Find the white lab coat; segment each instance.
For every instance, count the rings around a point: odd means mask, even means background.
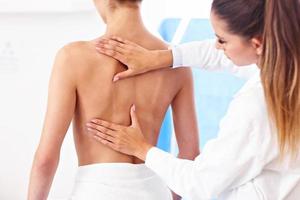
[[[269,119],[266,106],[263,89],[260,78],[258,67],[237,67],[226,57],[222,51],[216,49],[213,41],[204,41],[202,42],[195,42],[173,47],[174,67],[181,66],[191,66],[200,67],[201,69],[218,70],[226,69],[240,76],[246,77],[251,74],[250,78],[238,93],[234,97],[229,106],[227,113],[222,120],[220,124],[218,137],[208,142],[203,149],[200,155],[193,161],[178,159],[171,155],[154,147],[147,153],[145,164],[160,176],[172,190],[183,197],[188,200],[204,200],[213,198],[231,200],[300,200],[300,157],[293,163],[285,161],[280,164],[277,142],[276,130]]]

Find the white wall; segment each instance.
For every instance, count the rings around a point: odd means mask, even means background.
[[[46,106],[47,94],[47,86],[52,64],[56,51],[66,43],[77,40],[88,40],[97,37],[105,28],[94,12],[83,12],[81,13],[71,13],[65,14],[61,13],[27,14],[4,14],[0,15],[0,33],[1,37],[0,44],[0,90],[1,94],[0,107],[0,133],[1,131],[0,146],[1,167],[0,174],[0,199],[25,199],[28,177],[32,160],[33,154],[38,142],[42,126]],[[54,185],[52,192],[54,197],[64,196],[69,190],[73,174],[76,164],[75,152],[73,147],[71,134],[68,132],[62,151],[61,162]]]
[[[33,156],[38,143],[43,122],[46,106],[48,81],[55,53],[64,45],[72,41],[93,39],[101,35],[105,27],[92,6],[92,0],[71,0],[67,1],[55,0],[50,1],[42,0],[0,0],[0,135],[0,199],[17,200],[26,198],[28,179]],[[53,200],[68,196],[70,192],[72,185],[77,163],[72,135],[69,130],[63,145],[60,164],[52,188],[50,196]],[[187,15],[193,6],[183,7],[182,1],[176,0],[144,0],[143,11],[146,24],[154,33],[161,19],[166,16]],[[196,4],[199,9],[194,9],[196,14],[199,10],[200,17],[210,9],[194,1],[189,1]],[[171,12],[170,5],[178,3],[180,10],[175,5],[176,12]]]

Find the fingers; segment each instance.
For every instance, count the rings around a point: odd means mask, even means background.
[[[110,44],[115,46],[119,46],[121,47],[128,43],[128,41],[121,39],[123,38],[118,38],[118,36],[115,40],[114,37],[109,37],[111,38],[103,38],[98,41],[98,43],[105,43]]]
[[[100,130],[92,128],[88,128],[88,131],[92,134],[93,134],[94,137],[100,137],[100,138],[108,141],[113,143],[115,140],[116,139],[112,136],[107,133],[109,132],[103,132]]]
[[[117,60],[126,65],[127,65],[127,61],[126,56],[119,52],[112,50],[108,50],[104,48],[98,47],[96,47],[96,49],[98,52],[108,56],[112,57]]]
[[[99,41],[96,45],[98,47],[100,47],[110,49],[122,51],[124,51],[128,45],[125,44],[111,39],[103,39]]]
[[[94,139],[95,139],[101,143],[111,148],[112,148],[112,149],[117,151],[119,149],[118,146],[117,146],[113,143],[107,140],[103,139],[100,137],[96,135],[95,134]]]
[[[113,79],[114,82],[119,80],[122,79],[130,77],[135,75],[134,71],[130,69],[127,70],[122,72],[121,72],[115,75]]]
[[[122,46],[123,44],[116,43],[106,42],[107,43],[100,42],[97,46],[96,44],[96,48],[103,48],[107,50],[112,50],[120,53],[124,53],[126,51],[124,47]]]
[[[111,57],[115,57],[117,54],[121,54],[120,53],[113,50],[108,50],[104,48],[100,47],[96,47],[96,50],[100,53],[104,54]]]
[[[132,105],[130,112],[132,125],[130,126],[134,127],[138,127],[139,126],[138,121],[135,110],[135,105]]]
[[[120,151],[120,145],[118,137],[114,137],[121,133],[118,131],[112,131],[103,127],[92,124],[87,124],[89,133],[91,133],[92,134],[94,139],[95,139],[99,142],[117,151]]]
[[[121,38],[116,36],[112,36],[111,39],[123,44],[131,45],[135,46],[136,44],[132,42]]]
[[[119,125],[109,122],[98,119],[92,119],[91,122],[92,122],[96,125],[101,126],[108,129],[113,130],[120,130],[124,128],[126,128],[120,125]],[[92,123],[89,123],[86,125],[90,124]]]
[[[103,48],[120,52],[126,54],[136,47],[141,47],[135,43],[132,42],[118,37],[112,37],[108,39],[106,39],[104,38],[98,41],[99,42],[95,45],[98,47]]]
[[[122,55],[125,54],[126,50],[123,47],[124,44],[119,43],[111,40],[103,39],[101,40],[100,40],[96,46],[96,50],[99,52],[104,54],[116,58],[114,59],[118,59],[120,56],[122,60]],[[122,62],[121,59],[120,61]]]
[[[114,131],[112,131],[112,130],[102,126],[97,125],[92,123],[88,123],[87,126],[89,128],[91,128],[99,132],[109,135],[114,135]]]

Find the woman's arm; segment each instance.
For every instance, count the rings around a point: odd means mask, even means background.
[[[194,97],[193,76],[191,69],[177,69],[180,70],[185,70],[181,74],[181,78],[183,79],[183,83],[181,88],[173,100],[171,105],[172,107],[172,115],[175,133],[176,139],[178,146],[178,157],[184,159],[194,160],[200,153],[199,148],[199,135]]]
[[[240,188],[245,184],[251,184],[251,181],[260,174],[265,166],[275,158],[278,154],[276,143],[276,135],[272,133],[268,117],[267,111],[261,103],[264,102],[263,94],[257,93],[250,95],[245,95],[235,100],[231,104],[226,115],[221,122],[218,138],[212,140],[207,143],[199,156],[193,161],[183,159],[179,159],[155,147],[151,147],[143,138],[141,131],[134,126],[128,127],[121,126],[100,120],[95,126],[98,126],[93,133],[98,140],[116,150],[139,158],[146,161],[146,165],[161,177],[172,190],[184,198],[193,199],[208,199],[215,198],[225,192]],[[136,118],[133,111],[131,113],[132,118]],[[133,120],[137,123],[137,119]]]
[[[191,69],[177,69],[183,71],[180,78],[183,79],[182,83],[182,87],[176,95],[172,102],[172,115],[174,127],[174,130],[178,147],[178,153],[177,158],[193,160],[200,154],[199,145],[199,137],[195,105],[194,98],[193,75]],[[173,192],[173,200],[177,200],[181,199],[181,197]]]
[[[171,155],[156,148],[151,148],[148,152],[146,158],[146,165],[160,176],[172,190],[186,198],[191,199],[207,199],[216,198],[223,193],[241,189],[245,184],[252,184],[251,181],[260,174],[265,166],[279,154],[276,145],[276,135],[272,133],[266,109],[261,104],[263,101],[263,94],[253,93],[253,95],[246,95],[240,99],[236,99],[231,104],[226,115],[221,121],[217,138],[207,142],[200,155],[193,162],[186,160],[181,160],[176,158]],[[258,102],[256,98],[259,98]]]
[[[172,47],[173,63],[173,68],[184,66],[189,66],[201,69],[212,71],[226,71],[234,75],[243,79],[248,79],[254,75],[258,71],[258,67],[254,64],[255,65],[243,66],[237,66],[225,55],[223,50],[218,50],[215,46],[215,40],[205,40],[201,41],[191,42]]]
[[[116,37],[108,38],[104,38],[100,39],[96,47],[99,52],[112,57],[118,60],[128,66],[128,70],[115,75],[114,81],[124,78],[154,70],[171,66],[176,67],[187,66],[210,70],[226,70],[239,76],[247,78],[251,75],[254,70],[255,66],[244,68],[246,67],[241,68],[236,66],[227,58],[222,50],[217,50],[215,47],[215,40],[209,40],[187,43],[172,47],[172,50],[148,50],[132,42]]]
[[[60,149],[64,138],[74,113],[76,98],[76,91],[74,78],[71,73],[73,69],[69,67],[71,59],[67,59],[67,55],[66,50],[61,50],[58,54],[54,65],[49,85],[48,103],[46,116],[39,145],[35,154],[31,172],[30,181],[28,192],[28,200],[43,200],[47,198],[59,161]]]

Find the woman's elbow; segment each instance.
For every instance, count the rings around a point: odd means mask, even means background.
[[[52,153],[42,153],[37,150],[37,152],[35,154],[33,164],[33,168],[38,169],[40,171],[51,171],[55,168],[57,167],[59,160],[59,155],[56,155]]]

